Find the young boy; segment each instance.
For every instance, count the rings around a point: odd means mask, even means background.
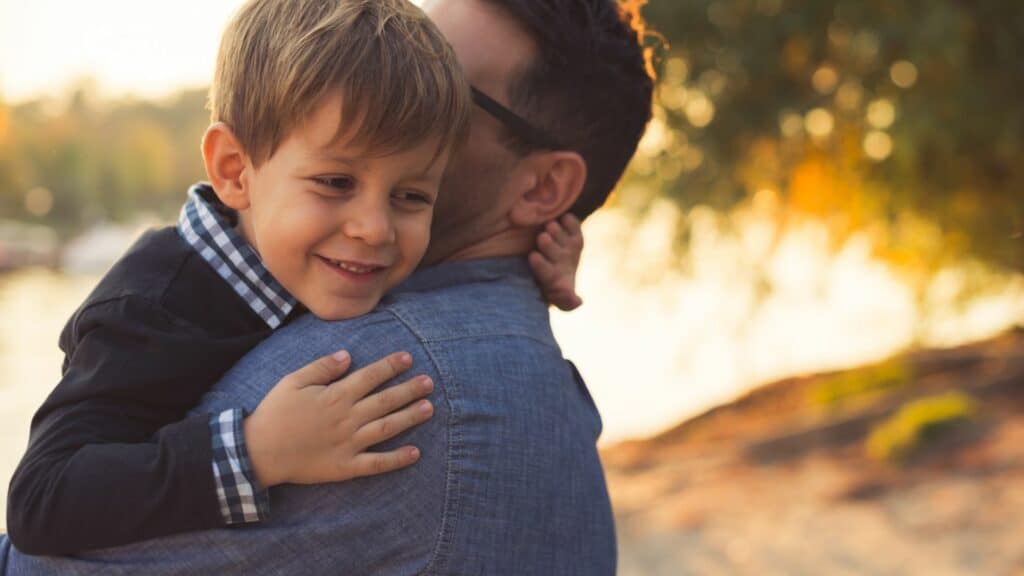
[[[7,525],[13,545],[28,554],[66,554],[188,531],[264,520],[269,514],[268,487],[278,484],[338,481],[410,466],[419,456],[411,446],[380,454],[367,449],[431,417],[431,382],[418,377],[371,396],[372,389],[411,367],[408,354],[397,352],[340,380],[352,362],[344,352],[319,360],[284,378],[250,416],[237,409],[210,415],[186,416],[227,369],[276,329],[306,310],[329,321],[364,314],[416,268],[427,246],[433,207],[447,159],[467,128],[471,97],[450,49],[425,15],[405,0],[253,0],[243,7],[224,33],[210,100],[213,120],[201,148],[210,183],[193,186],[176,227],[148,232],[111,270],[66,325],[59,342],[66,354],[62,379],[34,417],[29,447],[10,484]],[[550,224],[531,260],[547,297],[565,309],[576,305],[573,279],[581,245],[577,221]]]

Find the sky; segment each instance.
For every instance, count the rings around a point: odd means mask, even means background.
[[[228,20],[244,0],[177,0],[170,2],[127,0],[0,0],[0,99],[15,102],[43,95],[59,93],[77,79],[88,76],[97,79],[101,93],[114,96],[133,95],[144,97],[160,97],[186,88],[206,86],[211,78],[220,35]]]
[[[183,88],[206,85],[211,77],[220,33],[232,13],[241,4],[240,0],[177,0],[173,2],[140,2],[136,0],[92,0],[85,2],[61,0],[0,0],[0,96],[11,102],[59,92],[76,79],[91,76],[98,80],[101,92],[111,95],[132,94],[147,97],[158,97]]]

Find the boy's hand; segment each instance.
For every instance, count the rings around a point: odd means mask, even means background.
[[[564,311],[570,311],[582,305],[582,300],[575,292],[575,277],[579,264],[583,247],[583,238],[579,219],[571,214],[565,214],[560,219],[549,222],[537,238],[537,249],[529,254],[529,262],[546,300]]]
[[[315,361],[284,377],[268,394],[243,424],[246,444],[257,480],[264,488],[283,483],[307,484],[338,481],[396,470],[414,463],[419,457],[419,451],[411,445],[387,452],[367,452],[366,449],[429,419],[434,407],[426,400],[409,404],[430,394],[434,385],[427,376],[421,376],[371,395],[367,395],[380,385],[411,367],[411,357],[405,353],[395,353],[338,380],[351,366],[351,358],[345,351]]]

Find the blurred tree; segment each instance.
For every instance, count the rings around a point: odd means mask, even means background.
[[[148,102],[132,100],[104,101],[97,97],[95,82],[83,80],[74,84],[64,100],[43,99],[0,107],[0,214],[6,217],[49,222],[64,235],[72,235],[84,227],[105,220],[123,220],[141,212],[157,213],[169,218],[174,216],[184,200],[187,187],[204,177],[199,144],[209,114],[204,110],[205,90],[186,91],[164,102]],[[43,188],[52,199],[52,208],[45,213],[33,212],[28,197]]]
[[[859,230],[873,230],[880,253],[907,266],[934,269],[935,263],[969,255],[999,266],[1024,268],[1024,200],[1024,108],[1019,105],[1024,86],[1024,3],[1001,0],[883,0],[650,0],[643,14],[668,43],[660,55],[656,115],[620,200],[644,207],[652,194],[668,196],[684,209],[703,204],[724,212],[762,191],[780,198],[790,214],[804,214],[829,222],[838,237]]]

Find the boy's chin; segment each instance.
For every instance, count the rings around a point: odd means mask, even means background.
[[[368,299],[364,301],[348,301],[328,303],[321,303],[306,305],[310,312],[320,320],[329,321],[335,321],[346,320],[366,314],[373,310],[379,301],[379,299]]]

